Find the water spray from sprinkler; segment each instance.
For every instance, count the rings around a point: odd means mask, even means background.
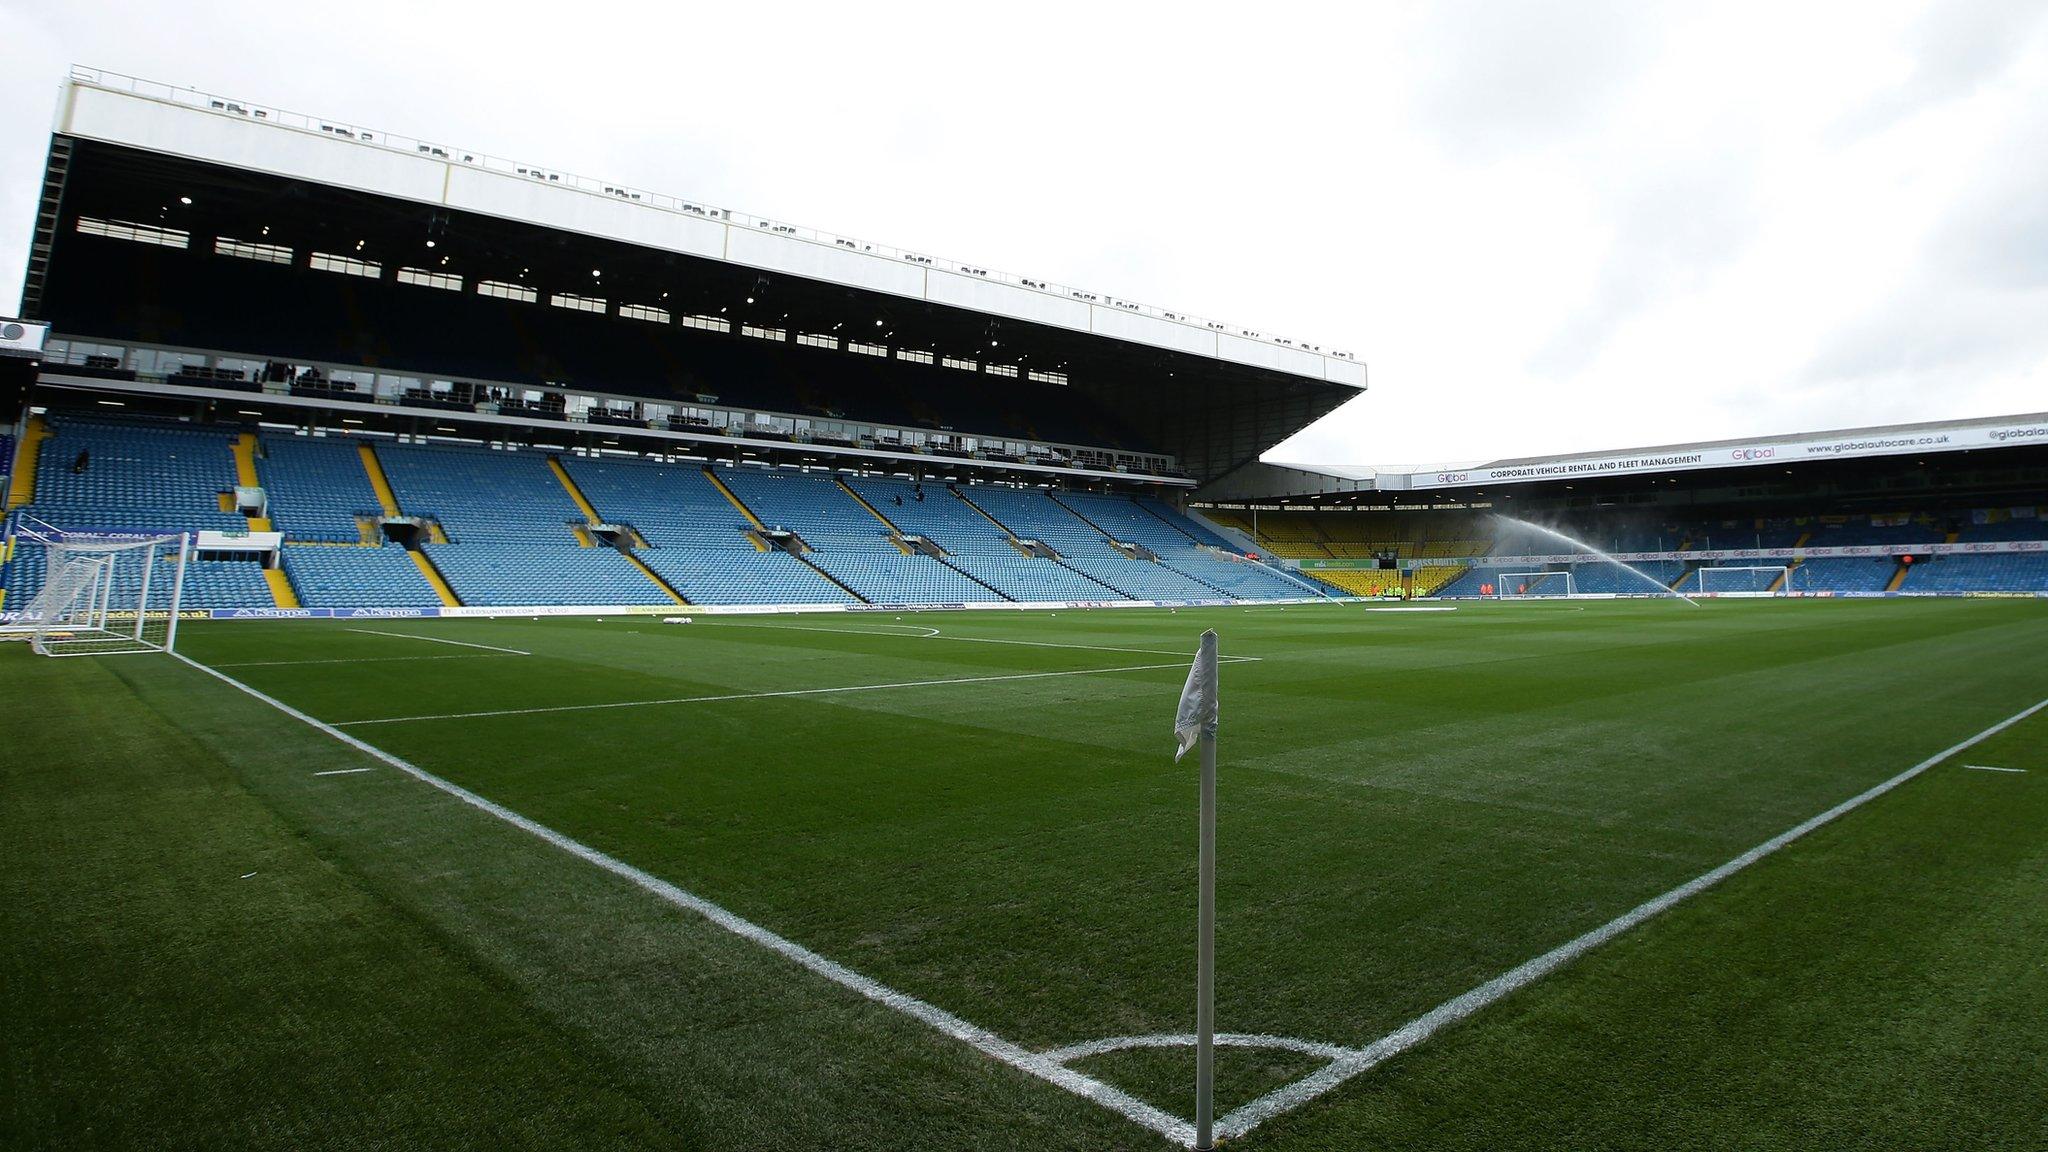
[[[1550,528],[1517,518],[1495,513],[1495,518],[1505,523],[1534,531],[1563,542],[1583,552],[1628,571],[1655,589],[1660,594],[1681,600],[1695,607],[1701,606],[1689,597],[1667,586],[1661,581],[1641,570],[1592,545]]]

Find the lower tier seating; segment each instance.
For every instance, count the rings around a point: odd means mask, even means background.
[[[286,543],[282,551],[283,566],[303,605],[314,607],[424,607],[440,604],[438,595],[405,549],[394,544],[380,547],[324,546]]]

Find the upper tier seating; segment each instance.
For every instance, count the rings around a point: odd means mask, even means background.
[[[1868,524],[1822,524],[1815,526],[1806,548],[1878,545],[1939,543],[1945,540],[1946,533],[1928,524],[1917,522],[1909,525],[1883,526]],[[1732,547],[1750,547],[1748,543],[1734,543]]]
[[[1957,542],[1970,542],[2048,540],[2048,518],[2008,519],[1994,523],[1965,525],[1958,531]]]

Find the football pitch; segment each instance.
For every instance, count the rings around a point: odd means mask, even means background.
[[[54,660],[0,647],[0,694],[14,706],[0,752],[6,1147],[1169,1148],[1192,1110],[1196,776],[1172,759],[1174,707],[1200,630],[1221,635],[1216,1108],[1231,1145],[1249,1148],[2014,1148],[2048,1140],[2048,604],[2033,600],[1471,603],[1446,612],[1335,606],[734,617],[187,624],[180,654]]]

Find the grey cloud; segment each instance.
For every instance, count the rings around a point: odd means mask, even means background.
[[[2048,289],[2048,109],[2035,106],[2029,119],[2009,135],[1995,153],[2003,163],[1986,169],[1984,177],[1936,229],[1926,259],[1929,275],[1958,278],[1994,290]]]
[[[1593,361],[1614,331],[1628,318],[1664,299],[1693,290],[1717,267],[1741,254],[1758,224],[1760,210],[1754,185],[1754,160],[1738,152],[1691,159],[1651,173],[1628,190],[1619,192],[1602,216],[1613,221],[1611,246],[1591,297],[1529,361],[1529,370],[1541,376],[1567,376]]]
[[[1879,131],[1929,107],[1968,96],[2000,75],[2025,51],[2048,16],[2048,7],[2037,0],[1944,0],[1931,5],[1906,35],[1916,64],[1910,76],[1843,120],[1834,135],[1852,137]]]
[[[1415,108],[1450,151],[1542,146],[1597,125],[1631,80],[1653,62],[1658,25],[1652,4],[1612,2],[1592,3],[1547,2],[1481,3],[1469,0],[1432,9],[1416,51],[1426,57]]]

